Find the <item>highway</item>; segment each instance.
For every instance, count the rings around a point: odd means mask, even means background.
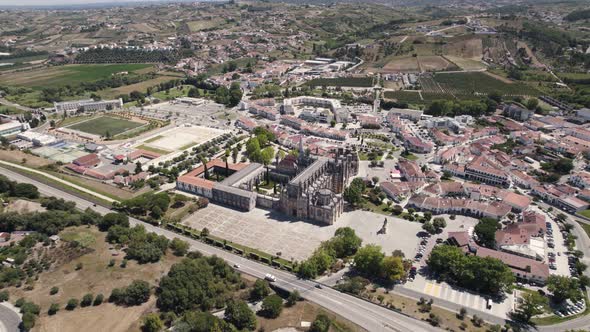
[[[273,274],[277,279],[274,285],[288,291],[298,290],[302,297],[344,317],[354,323],[370,331],[411,331],[415,332],[430,331],[442,331],[424,322],[398,313],[347,294],[341,293],[329,287],[316,288],[317,283],[313,281],[300,279],[294,275],[242,257],[159,227],[151,225],[134,218],[130,218],[131,225],[142,224],[148,231],[163,235],[170,239],[179,238],[188,242],[192,250],[196,250],[206,255],[215,255],[223,259],[230,265],[240,264],[239,271],[261,279],[267,274]],[[0,167],[0,173],[17,182],[29,183],[37,186],[41,194],[48,196],[53,196],[75,202],[78,208],[85,209],[89,207],[102,214],[113,212],[109,209],[101,206],[94,207],[92,202],[52,187],[9,170]]]

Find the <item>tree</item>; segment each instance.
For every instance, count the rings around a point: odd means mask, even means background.
[[[254,330],[256,327],[256,318],[253,312],[249,308],[247,303],[241,300],[235,300],[228,302],[225,311],[225,320],[233,325],[240,330]]]
[[[381,269],[381,264],[385,255],[381,251],[381,246],[370,244],[363,247],[358,250],[354,257],[354,265],[356,270],[365,275],[371,277],[375,277],[380,275]]]
[[[30,331],[35,325],[36,315],[30,312],[25,312],[27,313],[24,313],[21,319],[22,320],[21,324],[24,331]]]
[[[390,282],[394,282],[402,279],[405,274],[405,271],[403,262],[402,257],[396,256],[387,256],[382,260],[381,267],[381,276]]]
[[[477,236],[479,244],[488,248],[494,248],[496,243],[495,236],[496,231],[499,229],[500,225],[498,221],[492,218],[483,217],[474,228],[475,233]]]
[[[54,315],[59,311],[60,307],[58,303],[52,303],[50,306],[49,310],[48,308],[48,315]]]
[[[97,306],[101,304],[104,300],[104,295],[100,293],[95,297],[95,298],[93,302],[93,306]]]
[[[529,98],[527,101],[526,105],[529,110],[534,110],[538,107],[539,103],[539,100],[535,98]]]
[[[353,229],[349,227],[342,227],[337,229],[333,238],[329,242],[328,248],[334,251],[335,257],[339,258],[343,258],[351,256],[355,254],[361,246],[362,242],[362,238],[358,237]]]
[[[298,290],[293,290],[289,295],[287,299],[287,304],[288,306],[292,306],[296,304],[296,302],[301,300],[301,296]]]
[[[81,307],[86,307],[91,305],[93,301],[93,294],[92,294],[89,293],[84,295],[80,303]]]
[[[261,308],[262,313],[265,317],[270,318],[277,318],[280,314],[282,310],[283,304],[282,298],[275,294],[273,294],[268,296],[263,300]]]
[[[331,322],[330,318],[326,315],[322,313],[321,313],[316,316],[316,317],[312,323],[312,324],[309,330],[311,332],[327,332],[330,330]]]
[[[200,332],[232,332],[237,330],[227,322],[214,316],[210,312],[192,311],[188,311],[183,314],[179,324],[175,324],[175,330],[181,331]]]
[[[68,300],[67,304],[65,308],[70,311],[74,310],[78,305],[78,300],[73,298],[69,300]]]
[[[174,238],[171,242],[170,244],[170,248],[171,248],[175,256],[184,256],[188,252],[189,246],[188,242],[185,241],[178,238]]]
[[[148,313],[143,319],[142,331],[145,332],[158,332],[164,329],[164,325],[158,314],[154,313]]]
[[[254,301],[260,300],[264,298],[270,294],[270,288],[268,284],[265,280],[257,279],[250,293],[250,299]]]
[[[526,292],[522,297],[522,301],[514,313],[517,318],[525,323],[529,323],[531,318],[536,315],[542,314],[545,310],[548,305],[548,299],[544,296],[536,292]]]
[[[422,225],[422,229],[429,233],[430,234],[436,234],[437,232],[436,228],[434,226],[431,222],[426,222]]]
[[[209,257],[205,257],[191,253],[179,263],[174,264],[169,271],[167,275],[161,278],[157,292],[157,305],[160,311],[171,311],[180,314],[188,310],[209,310],[217,306],[222,307],[225,305],[225,301],[231,297],[230,293],[236,286],[240,279],[238,274],[224,261],[220,258],[215,256]]]
[[[496,294],[508,290],[514,281],[515,278],[508,266],[501,261],[497,259],[489,257],[482,257],[470,255],[465,255],[461,249],[457,247],[448,245],[440,245],[434,247],[427,261],[428,267],[439,279],[448,281],[469,289],[485,293]]]
[[[129,220],[127,215],[120,213],[108,213],[100,220],[98,224],[98,228],[102,231],[107,231],[113,226],[118,225],[127,228],[129,227]]]
[[[150,296],[150,285],[146,281],[138,280],[134,280],[130,285],[126,287],[125,291],[124,300],[124,304],[129,305],[139,305],[143,303],[147,302]]]
[[[577,279],[565,276],[555,275],[550,275],[547,279],[547,287],[549,291],[553,294],[553,300],[558,303],[560,303],[568,299],[575,301],[579,300],[582,296],[580,289],[580,285]]]
[[[438,218],[434,218],[433,223],[434,228],[435,228],[437,233],[439,233],[441,232],[443,228],[445,228],[447,224],[446,223],[445,219],[441,217],[436,217]]]
[[[139,174],[139,173],[143,172],[142,166],[141,162],[137,161],[136,163],[135,170],[135,174]]]
[[[18,197],[22,197],[30,199],[34,199],[39,198],[40,195],[38,190],[37,187],[31,184],[25,183],[17,183],[14,187],[12,194],[12,196]]]
[[[0,302],[4,302],[9,300],[9,294],[7,290],[5,290],[0,292]]]

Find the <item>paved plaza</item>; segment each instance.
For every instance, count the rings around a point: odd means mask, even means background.
[[[382,247],[384,253],[388,254],[397,249],[402,250],[407,257],[413,257],[417,253],[419,240],[417,235],[422,232],[422,224],[401,219],[365,211],[359,211],[345,212],[334,225],[319,225],[304,221],[289,218],[277,212],[264,210],[257,208],[249,212],[242,212],[218,205],[210,204],[207,208],[200,210],[184,219],[183,223],[199,231],[206,227],[215,236],[269,253],[274,254],[281,252],[283,258],[301,261],[309,257],[322,242],[331,238],[339,227],[352,227],[363,240],[363,244],[376,244]],[[452,221],[448,220],[448,230],[457,230],[467,228],[476,222],[472,220],[456,218],[459,220]],[[383,225],[386,217],[388,221],[387,234],[377,234]]]

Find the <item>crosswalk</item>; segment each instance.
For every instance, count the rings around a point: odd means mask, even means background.
[[[486,299],[480,296],[472,294],[462,291],[457,291],[446,285],[431,282],[427,281],[424,286],[423,293],[430,296],[443,299],[451,302],[456,303],[465,307],[483,311],[486,310]]]

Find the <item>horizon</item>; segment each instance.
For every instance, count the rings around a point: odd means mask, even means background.
[[[119,4],[117,3],[126,4],[136,2],[140,3],[145,2],[172,2],[172,0],[0,0],[0,7],[4,6],[9,7],[39,7],[62,6],[82,6],[86,5],[109,4]]]

